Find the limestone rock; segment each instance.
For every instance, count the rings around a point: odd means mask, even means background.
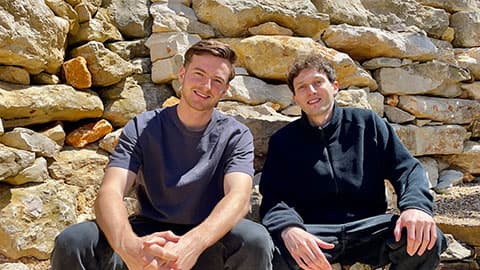
[[[469,11],[475,9],[477,9],[478,6],[475,0],[416,0],[424,5],[426,5],[431,6],[437,8],[445,9],[447,11],[451,13],[453,13],[461,11]]]
[[[223,99],[224,100],[239,101],[246,104],[253,105],[259,105],[266,102],[271,102],[280,105],[281,110],[282,109],[288,106],[292,103],[292,93],[286,84],[275,85],[267,83],[254,77],[246,76],[236,76],[230,83],[230,87]]]
[[[149,12],[149,0],[123,1],[125,0],[107,0],[102,2],[102,6],[112,12],[113,21],[125,38],[142,38],[150,35],[151,23],[151,18]]]
[[[183,55],[178,54],[170,58],[162,59],[158,60],[153,63],[152,70],[152,81],[159,84],[168,83],[176,79],[181,66],[183,65],[184,59]]]
[[[91,42],[76,48],[71,51],[72,57],[83,56],[87,61],[88,68],[92,76],[92,86],[107,86],[115,84],[133,73],[134,69],[133,65],[123,59],[118,55],[105,48],[103,44],[92,40]]]
[[[367,98],[368,102],[370,105],[371,109],[375,112],[381,117],[383,117],[384,113],[384,103],[385,97],[381,94],[377,92],[370,92],[372,93],[367,93]]]
[[[4,130],[3,123],[2,119],[0,117],[0,136],[4,134]]]
[[[92,76],[89,71],[87,66],[87,62],[85,58],[81,56],[79,56],[62,63],[63,70],[67,84],[68,84],[78,89],[83,89],[90,88],[92,84]]]
[[[86,3],[81,3],[77,5],[74,8],[77,14],[79,24],[80,23],[88,22],[92,17],[92,15]]]
[[[390,95],[385,98],[385,104],[389,104],[388,105],[396,107],[398,105],[399,101],[399,96],[397,95]]]
[[[75,35],[79,28],[78,15],[74,8],[63,0],[45,0],[45,4],[47,4],[50,9],[58,16],[63,18],[69,21],[70,26],[69,29],[70,34],[71,34]]]
[[[154,33],[171,32],[187,32],[193,34],[197,34],[203,38],[210,38],[216,35],[215,34],[213,27],[206,23],[199,22],[194,10],[184,4],[165,0],[162,1],[158,1],[150,6],[150,12],[154,20],[153,23],[152,30]]]
[[[151,75],[152,70],[151,69],[152,63],[149,57],[145,57],[147,58],[136,58],[131,60],[130,62],[134,67],[135,71],[134,74],[146,74]]]
[[[480,10],[475,10],[471,11],[464,11],[458,12],[452,15],[450,20],[451,22],[451,27],[455,29],[455,38],[452,43],[456,47],[476,47],[480,46]]]
[[[457,154],[442,156],[439,158],[449,163],[452,168],[455,168],[460,170],[466,172],[473,174],[480,174],[480,142],[468,141],[464,143],[464,148],[462,152]]]
[[[440,38],[448,28],[449,24],[449,19],[448,14],[445,10],[424,6],[415,0],[385,0],[380,3],[376,0],[361,0],[364,8],[374,15],[369,17],[369,26],[382,29],[394,29],[398,27],[408,29],[414,27],[418,28],[426,32],[430,36],[436,38]]]
[[[150,55],[152,62],[156,62],[158,60],[169,58],[174,56],[178,54],[183,55],[188,48],[195,43],[201,40],[200,36],[196,35],[189,34],[181,32],[173,32],[171,33],[155,33],[151,35],[148,39],[145,44],[150,50]]]
[[[473,255],[471,250],[465,247],[457,241],[455,239],[452,234],[446,234],[446,235],[448,246],[447,250],[441,254],[441,261],[457,261],[468,258],[472,255]]]
[[[369,17],[373,15],[363,5],[361,0],[320,0],[312,0],[312,2],[321,13],[329,14],[331,23],[334,24],[340,24],[345,23],[351,25],[365,26],[369,25]]]
[[[80,28],[75,35],[70,37],[68,41],[70,45],[75,44],[83,43],[91,41],[96,41],[101,43],[107,41],[115,41],[124,40],[120,32],[115,26],[110,14],[110,11],[104,8],[99,8],[94,18],[84,23],[80,24]]]
[[[455,170],[444,170],[440,172],[439,176],[438,183],[434,188],[435,191],[439,193],[448,192],[447,190],[452,187],[456,185],[459,185],[463,180],[463,173],[459,171]]]
[[[274,22],[290,29],[301,36],[306,36],[316,38],[328,27],[329,22],[328,15],[319,13],[315,7],[310,1],[302,0],[297,1],[281,0],[265,0],[261,1],[255,0],[247,0],[243,1],[229,0],[222,1],[216,0],[192,0],[193,8],[200,20],[211,25],[220,32],[223,36],[230,37],[238,37],[247,35],[248,28],[268,22]]]
[[[29,85],[30,83],[30,75],[26,69],[12,66],[0,66],[0,80],[5,82],[18,84]]]
[[[30,268],[24,264],[22,263],[1,263],[0,266],[0,270],[30,270]]]
[[[86,124],[76,129],[68,134],[65,141],[68,144],[79,148],[83,147],[88,144],[96,141],[100,139],[113,130],[112,126],[106,119],[102,119],[97,122]]]
[[[145,57],[149,57],[149,49],[145,45],[147,39],[147,38],[130,41],[122,41],[114,42],[107,44],[107,48],[117,54],[125,60],[128,60],[136,58]]]
[[[103,117],[109,121],[115,126],[123,126],[131,119],[138,114],[146,111],[146,100],[140,83],[132,75],[124,81],[102,91],[102,96],[104,100],[106,100],[104,113]]]
[[[368,101],[367,97],[367,93],[365,90],[361,89],[353,89],[351,90],[345,90],[339,91],[337,95],[336,94],[335,99],[340,106],[345,107],[353,107],[358,108],[371,109],[370,103]]]
[[[103,177],[105,167],[108,162],[108,154],[94,146],[90,146],[82,149],[75,149],[71,147],[65,147],[48,167],[49,173],[53,179],[65,181],[67,184],[76,186],[81,188],[81,190],[86,190],[89,186],[99,187]],[[91,199],[94,199],[94,195]]]
[[[99,145],[100,148],[110,153],[113,153],[115,148],[118,143],[120,135],[123,130],[123,128],[120,128],[108,134],[102,139],[100,140]]]
[[[273,22],[268,22],[257,26],[248,28],[248,30],[249,34],[254,35],[278,35],[289,36],[293,36],[293,31],[287,28],[278,25],[277,23]]]
[[[470,49],[456,49],[455,52],[455,57],[461,67],[465,68],[469,70],[473,78],[477,80],[480,80],[480,48],[472,48]]]
[[[0,181],[1,181],[9,177],[16,176],[19,172],[33,164],[35,160],[35,153],[27,151],[14,148],[8,147],[0,143]]]
[[[466,135],[466,131],[463,127],[454,125],[430,126],[419,127],[412,125],[406,125],[404,126],[396,124],[392,124],[393,127],[399,138],[412,155],[417,156],[436,154],[457,154],[462,152],[463,148],[463,143]]]
[[[60,81],[59,77],[54,74],[44,73],[46,72],[41,72],[41,73],[34,75],[31,76],[31,81],[33,84],[46,85],[51,85],[58,84],[61,82]]]
[[[460,99],[451,99],[420,96],[400,96],[398,107],[412,114],[418,118],[424,118],[445,123],[454,124],[467,124],[480,117],[480,104],[476,101]]]
[[[60,151],[61,147],[54,141],[46,136],[42,134],[26,128],[18,127],[11,131],[6,133],[0,137],[0,142],[8,146],[28,151],[33,152],[40,156],[50,157],[54,157]]]
[[[3,27],[0,30],[0,64],[17,66],[26,68],[31,74],[37,74],[44,70],[52,74],[57,73],[63,61],[65,52],[65,46],[69,25],[67,20],[55,16],[51,9],[46,5],[44,1],[28,0],[20,0],[16,1],[3,1],[0,13],[0,23]]]
[[[233,116],[239,121],[246,125],[251,131],[254,137],[255,159],[255,169],[260,171],[263,166],[264,161],[268,148],[268,143],[269,139],[276,131],[290,122],[296,119],[282,115],[278,113],[266,104],[255,106],[250,106],[232,102],[220,102],[218,106],[219,110],[225,113]]]
[[[332,64],[336,71],[341,90],[350,86],[367,87],[373,90],[377,88],[376,82],[371,78],[370,74],[359,66],[347,55],[325,47],[309,38],[304,38],[280,36],[253,36],[245,39],[221,39],[219,40],[231,45],[238,55],[238,64],[247,69],[249,73],[263,79],[269,79],[286,81],[287,72],[296,58],[302,56],[309,54],[317,54],[325,57]]]
[[[382,94],[387,95],[396,94],[400,95],[425,94],[434,95],[444,97],[455,97],[461,95],[461,90],[458,83],[462,81],[470,79],[470,76],[466,70],[459,67],[436,61],[414,64],[398,68],[382,68],[375,71],[374,76],[379,84],[379,90]]]
[[[429,181],[429,185],[430,187],[434,187],[436,186],[438,182],[439,172],[438,164],[436,160],[434,158],[430,157],[420,157],[418,159],[422,165],[422,166],[425,170],[427,177]]]
[[[67,226],[76,222],[76,207],[75,196],[77,189],[73,187],[65,185],[60,182],[54,181],[50,181],[43,184],[31,187],[10,189],[11,194],[5,194],[1,197],[11,197],[10,202],[0,204],[2,206],[0,212],[0,253],[14,259],[26,256],[31,256],[41,259],[48,259],[53,248],[55,236]]]
[[[58,145],[63,146],[66,135],[61,122],[56,122],[52,127],[48,127],[48,128],[40,132],[42,134],[48,137],[57,143]]]
[[[41,157],[35,159],[34,164],[26,168],[19,172],[16,176],[5,179],[4,182],[14,185],[21,185],[25,183],[36,182],[45,182],[49,177],[47,166],[47,162],[45,158]]]
[[[166,107],[170,107],[178,104],[180,100],[180,99],[174,96],[173,96],[169,98],[165,100],[166,101],[162,104],[162,108]]]
[[[466,97],[473,100],[480,101],[480,82],[472,82],[474,83],[465,84],[461,84],[460,86],[462,90],[466,92]]]
[[[373,58],[369,60],[362,63],[362,66],[367,69],[372,70],[388,67],[392,68],[404,66],[409,65],[410,65],[414,62],[410,59],[402,59],[387,57],[376,57],[378,58]]]
[[[398,33],[367,27],[351,26],[345,24],[341,25],[333,25],[328,28],[322,36],[322,40],[326,43],[328,47],[347,53],[353,58],[361,61],[378,57],[408,58],[408,59],[424,61],[434,59],[437,52],[436,46],[432,43],[428,37],[418,33],[404,32]]]
[[[76,91],[71,86],[63,85],[31,86],[27,87],[0,82],[0,116],[4,122],[5,127],[12,127],[43,123],[58,120],[76,121],[86,118],[93,118],[101,116],[103,112],[103,104],[98,95],[90,91]]]
[[[415,118],[415,116],[397,107],[392,106],[388,105],[385,105],[384,110],[385,108],[385,114],[390,123],[391,122],[400,124],[413,121]]]

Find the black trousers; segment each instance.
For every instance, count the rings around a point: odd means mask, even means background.
[[[407,242],[406,231],[404,230],[400,241],[396,243],[393,232],[398,216],[391,214],[385,214],[344,224],[306,225],[307,231],[324,241],[335,245],[334,249],[322,249],[322,250],[330,264],[339,263],[346,265],[351,265],[357,262],[367,264],[377,268],[391,263],[390,270],[434,270],[440,261],[440,255],[447,247],[447,242],[442,232],[437,227],[437,240],[436,244],[432,250],[426,250],[422,256],[415,255],[411,256],[406,252]],[[277,252],[274,261],[274,269],[279,269],[283,270],[292,269],[300,269],[294,260],[290,255],[281,238],[275,238],[274,242],[277,248]]]
[[[206,269],[211,270],[235,269],[242,270],[265,269],[272,269],[271,261],[273,256],[274,246],[268,233],[262,225],[243,218],[234,228],[215,244],[204,251],[193,268],[199,270]],[[128,269],[119,255],[113,251],[103,233],[94,221],[89,221],[70,226],[57,236],[51,258],[51,270],[102,270],[106,269],[119,270]],[[190,230],[192,226],[179,225],[160,223],[141,217],[134,217],[129,220],[136,235],[142,236],[161,231],[170,230],[180,236]]]

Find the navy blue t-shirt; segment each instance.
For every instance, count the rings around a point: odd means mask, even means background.
[[[215,109],[212,114],[212,118],[207,126],[203,131],[197,132],[188,130],[180,121],[175,106],[142,113],[127,123],[120,137],[119,142],[110,158],[109,167],[119,167],[127,169],[137,174],[136,190],[140,208],[140,214],[158,221],[167,223],[195,225],[201,223],[210,213],[224,195],[224,175],[231,172],[242,172],[252,176],[254,172],[253,165],[253,137],[248,128],[231,117],[224,115]]]

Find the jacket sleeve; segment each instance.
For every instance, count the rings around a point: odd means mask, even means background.
[[[401,212],[407,209],[416,209],[421,210],[433,216],[433,197],[429,190],[428,179],[425,171],[418,160],[412,156],[397,136],[395,131],[391,125],[378,117],[377,122],[377,129],[379,137],[379,143],[383,150],[384,172],[385,178],[389,179],[394,187],[398,197],[398,206]]]
[[[296,212],[294,208],[286,203],[288,200],[287,196],[288,192],[285,192],[291,184],[292,179],[288,179],[288,174],[286,174],[284,170],[289,168],[285,158],[289,156],[282,153],[282,148],[281,144],[276,142],[275,136],[270,138],[268,154],[264,165],[260,182],[260,191],[262,195],[262,202],[260,208],[260,214],[263,224],[272,235],[274,237],[278,237],[285,228],[292,226],[296,226],[305,229],[301,216]]]

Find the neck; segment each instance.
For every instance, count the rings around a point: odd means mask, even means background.
[[[180,102],[177,107],[177,114],[181,122],[188,130],[195,131],[200,131],[204,129],[208,124],[211,119],[213,111],[213,108],[209,110],[205,111],[199,111],[194,109],[187,106],[182,102]]]
[[[316,115],[307,115],[307,119],[308,119],[310,125],[314,127],[322,127],[326,125],[331,119],[333,115],[333,106],[329,111],[324,114]]]

